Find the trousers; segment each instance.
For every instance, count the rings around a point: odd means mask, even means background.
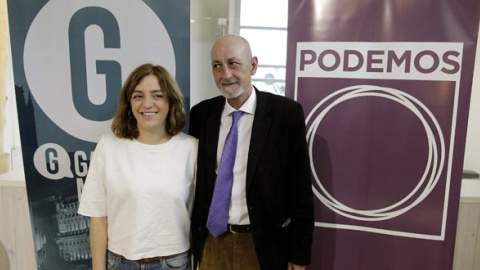
[[[209,233],[205,242],[204,248],[200,262],[200,270],[260,270],[260,268],[257,257],[251,232],[247,233],[233,233],[227,232],[216,238]]]
[[[173,270],[191,270],[191,260],[190,253],[187,251],[174,256],[170,257],[166,259],[159,259],[151,262],[145,263],[139,263],[123,258],[119,257],[108,251],[107,254],[107,270]]]

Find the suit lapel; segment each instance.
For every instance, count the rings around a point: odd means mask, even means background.
[[[253,179],[253,174],[257,165],[259,157],[261,153],[269,131],[270,130],[271,118],[269,114],[269,110],[268,101],[266,95],[255,88],[256,93],[257,97],[257,102],[255,114],[252,129],[251,139],[249,149],[248,157],[247,170],[246,189],[248,189]]]
[[[205,122],[205,129],[206,152],[207,170],[212,177],[208,178],[209,191],[213,194],[213,191],[215,183],[215,170],[217,157],[217,153],[219,133],[222,112],[225,100],[221,95],[219,98],[214,99],[214,101],[209,109],[209,113],[207,118]]]

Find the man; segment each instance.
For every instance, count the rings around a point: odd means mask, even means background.
[[[196,192],[192,217],[192,231],[194,260],[200,263],[200,270],[259,269],[265,270],[304,269],[310,262],[314,220],[313,215],[313,200],[309,162],[306,142],[304,116],[301,105],[287,98],[259,91],[251,85],[251,76],[255,74],[258,63],[257,57],[252,57],[249,43],[242,37],[231,35],[220,38],[214,45],[211,52],[213,74],[217,86],[223,95],[202,102],[192,108],[190,118],[190,133],[199,139]],[[223,217],[219,212],[218,208],[226,208],[227,214]],[[227,185],[227,191],[222,190],[225,177]],[[233,165],[224,173],[225,164]],[[232,144],[234,150],[223,151],[230,148]],[[233,151],[233,158],[227,155]],[[226,196],[227,202],[222,201]]]

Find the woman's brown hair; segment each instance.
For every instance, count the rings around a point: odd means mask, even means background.
[[[166,95],[170,109],[166,121],[166,129],[167,133],[173,136],[179,133],[184,127],[186,122],[186,118],[184,109],[183,96],[175,80],[166,69],[161,66],[147,63],[137,67],[128,77],[123,86],[119,97],[118,104],[111,128],[113,133],[120,138],[134,139],[139,137],[139,132],[136,120],[133,116],[129,116],[131,108],[131,102],[132,94],[136,87],[141,81],[145,77],[149,75],[153,75],[157,77],[161,89]]]

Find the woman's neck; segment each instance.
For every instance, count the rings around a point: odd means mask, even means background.
[[[140,132],[139,130],[139,135],[136,139],[140,142],[146,144],[153,145],[162,144],[168,142],[172,137],[172,135],[168,134],[165,129],[159,132],[158,130],[153,131],[145,130],[141,130]]]

